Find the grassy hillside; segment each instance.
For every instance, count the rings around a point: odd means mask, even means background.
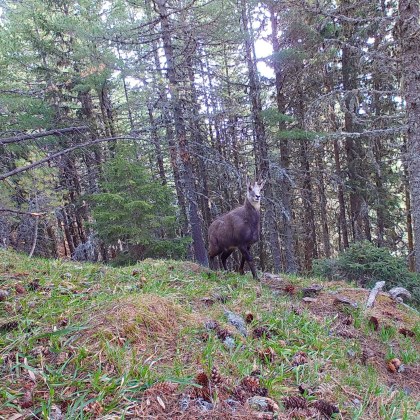
[[[279,280],[266,277],[258,284],[249,276],[210,272],[192,263],[148,260],[131,267],[117,269],[99,265],[33,259],[0,249],[0,417],[7,419],[30,418],[70,419],[85,418],[250,418],[308,418],[413,419],[418,415],[420,390],[419,350],[420,328],[418,313],[397,305],[385,296],[380,296],[374,309],[368,312],[362,308],[367,293],[339,282],[324,283],[324,290],[313,299],[302,300],[302,287],[315,283],[316,279],[290,277]],[[235,327],[228,320],[234,313],[247,321],[245,329]],[[359,303],[358,308],[336,302],[337,295]],[[398,361],[390,362],[395,357],[404,365],[395,372]]]

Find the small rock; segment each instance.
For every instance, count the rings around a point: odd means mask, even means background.
[[[317,298],[308,297],[304,297],[302,300],[303,302],[308,303],[312,303],[317,302]]]
[[[406,369],[404,364],[401,364],[398,368],[398,370],[397,368],[398,373],[404,373]]]
[[[236,344],[235,343],[234,339],[231,337],[229,336],[224,339],[223,343],[225,347],[231,350],[232,349],[234,349]]]
[[[345,297],[339,296],[337,296],[334,301],[335,306],[336,305],[345,304],[343,305],[348,305],[354,308],[358,308],[358,303],[351,300]]]
[[[356,355],[355,351],[354,351],[350,349],[349,350],[348,348],[347,353],[350,358],[354,358]]]
[[[269,411],[274,412],[279,411],[279,407],[277,403],[273,400],[271,398],[259,396],[253,396],[247,400],[248,405],[252,408],[258,411]]]
[[[199,408],[203,411],[209,411],[213,410],[214,406],[213,404],[206,401],[202,398],[197,398],[195,401]]]
[[[232,411],[235,411],[237,407],[238,407],[242,404],[240,402],[232,398],[229,398],[224,401],[232,408]]]
[[[413,390],[409,387],[403,387],[403,390],[404,394],[408,396],[412,394]]]
[[[9,292],[6,290],[0,290],[0,301],[5,301],[9,295]]]
[[[354,398],[352,401],[353,404],[357,407],[359,407],[361,405],[361,401],[357,398]]]
[[[323,286],[315,284],[308,287],[302,289],[303,295],[305,297],[311,297],[318,294],[323,288]]]
[[[61,410],[58,406],[53,404],[51,407],[50,411],[49,420],[60,420],[64,419],[64,417]]]
[[[189,408],[190,402],[190,397],[186,395],[183,395],[179,402],[181,410],[184,411],[185,411]]]
[[[412,298],[411,293],[406,289],[402,287],[394,287],[388,292],[391,297],[396,300],[399,298],[405,298],[409,300]]]
[[[231,324],[246,338],[247,334],[246,324],[243,318],[236,314],[228,310],[225,310],[225,316],[226,316],[229,323]]]

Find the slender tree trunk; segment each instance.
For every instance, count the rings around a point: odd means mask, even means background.
[[[396,26],[396,30],[401,46],[401,53],[403,78],[404,82],[403,87],[403,91],[405,96],[407,120],[408,124],[407,139],[407,156],[406,154],[411,198],[411,213],[413,221],[414,244],[415,264],[416,272],[420,272],[420,163],[420,54],[420,5],[418,0],[399,0],[399,19]]]
[[[350,193],[350,215],[353,238],[356,241],[365,239],[367,229],[364,225],[367,215],[367,204],[362,194],[362,187],[365,182],[362,165],[363,157],[363,150],[361,139],[348,136],[345,141],[345,145],[347,161],[348,181],[348,185]],[[356,92],[358,88],[358,55],[351,46],[345,44],[342,49],[342,76],[345,99],[345,108],[344,112],[345,126],[345,131],[352,133],[360,131],[360,126],[356,121],[358,113],[358,100]],[[347,42],[350,42],[354,34],[354,22],[346,22],[344,25],[344,33]],[[349,15],[351,3],[349,0],[343,0],[341,4],[345,16]]]
[[[279,180],[281,194],[280,194],[282,205],[281,214],[283,243],[285,259],[285,265],[284,270],[289,273],[297,273],[297,265],[294,246],[294,240],[293,223],[291,204],[290,160],[289,143],[287,138],[282,138],[280,145],[280,163],[283,173]],[[285,114],[285,100],[283,92],[283,86],[284,78],[278,58],[274,58],[274,65],[277,109],[280,114]],[[271,38],[274,55],[280,53],[280,46],[278,38],[278,27],[277,18],[273,5],[270,9],[271,32],[272,30]],[[279,122],[279,131],[285,131],[285,123]]]
[[[331,256],[331,251],[329,230],[327,205],[327,199],[325,191],[325,187],[324,172],[325,169],[322,157],[324,153],[324,148],[322,145],[321,149],[316,152],[316,158],[318,173],[318,188],[320,209],[320,213],[322,234],[324,253],[325,257],[330,258]]]
[[[175,131],[181,159],[183,163],[184,171],[183,177],[188,207],[189,220],[191,227],[193,246],[195,259],[201,264],[208,265],[207,253],[204,244],[202,229],[202,224],[199,216],[197,195],[195,190],[194,179],[188,142],[184,118],[179,90],[180,86],[178,77],[179,73],[179,64],[175,68],[174,54],[174,50],[172,42],[172,30],[167,9],[165,0],[155,0],[154,2],[158,10],[162,32],[163,47],[167,64],[167,77],[170,84],[172,105],[175,127]]]
[[[158,132],[155,119],[153,115],[153,110],[151,105],[148,101],[147,105],[150,127],[151,133],[150,131],[151,140],[155,150],[156,163],[160,179],[164,186],[167,182],[166,177],[161,146],[159,140]]]
[[[258,176],[261,174],[269,180],[265,188],[267,229],[269,234],[269,241],[273,262],[274,272],[278,272],[282,270],[281,260],[281,256],[275,210],[272,181],[271,177],[268,153],[268,147],[263,119],[262,120],[261,89],[260,84],[253,54],[254,44],[252,29],[249,22],[247,4],[245,0],[241,0],[241,5],[242,27],[244,35],[244,42],[249,81],[249,88],[251,103],[251,108],[256,146],[256,158],[257,166],[256,171]],[[260,252],[260,261],[263,256]]]

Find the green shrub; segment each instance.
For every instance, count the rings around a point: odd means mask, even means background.
[[[420,305],[420,276],[415,273],[409,272],[405,261],[403,258],[392,255],[387,248],[380,248],[367,241],[360,241],[353,244],[334,259],[325,259],[315,260],[313,266],[313,274],[318,276],[336,280],[341,279],[351,281],[356,281],[359,285],[370,288],[378,281],[386,281],[385,288],[388,290],[396,286],[403,286],[413,294],[413,300],[416,305]]]
[[[180,238],[177,234],[179,227],[179,221],[173,193],[169,187],[153,180],[142,164],[123,155],[119,155],[107,162],[101,182],[101,188],[103,192],[91,195],[88,199],[92,205],[92,213],[94,220],[93,226],[103,243],[114,248],[118,252],[113,264],[121,265],[133,263],[148,257],[159,258],[185,258],[190,238]]]

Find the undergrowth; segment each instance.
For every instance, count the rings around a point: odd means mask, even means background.
[[[60,418],[59,414],[70,419],[116,417],[125,418],[140,417],[150,405],[148,392],[161,382],[176,384],[179,396],[198,388],[197,378],[201,371],[210,377],[213,368],[217,368],[230,390],[258,371],[259,385],[279,406],[278,418],[291,418],[285,398],[302,395],[310,405],[321,399],[337,405],[341,418],[416,418],[418,391],[402,373],[387,373],[386,362],[398,357],[410,372],[418,372],[420,329],[416,312],[407,314],[406,326],[412,337],[398,333],[399,325],[388,320],[375,331],[369,324],[369,316],[360,309],[324,312],[315,310],[317,304],[329,300],[318,297],[318,303],[303,303],[301,288],[313,283],[313,279],[294,277],[282,279],[289,284],[286,294],[256,282],[250,276],[213,272],[189,262],[146,260],[132,267],[116,268],[91,264],[70,263],[57,260],[30,259],[12,252],[0,250],[0,289],[4,292],[0,307],[0,417],[5,418]],[[227,322],[225,310],[249,319],[246,337]],[[374,363],[364,360],[366,349],[377,352]],[[343,335],[342,326],[351,318],[351,331]],[[215,407],[223,402],[213,394],[209,399]],[[225,417],[235,418],[235,408],[230,408]],[[161,410],[169,410],[169,398],[166,404],[162,401]],[[339,288],[340,284],[331,282],[326,288]],[[217,323],[217,328],[208,328],[209,322]],[[232,339],[226,342],[223,333]]]

